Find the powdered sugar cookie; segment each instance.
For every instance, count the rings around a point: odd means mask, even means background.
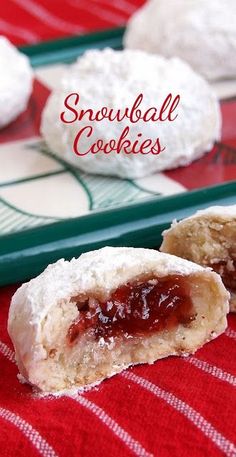
[[[161,251],[179,256],[197,263],[203,266],[211,266],[216,272],[220,274],[225,285],[231,293],[230,310],[236,312],[236,205],[231,206],[220,206],[210,207],[202,211],[198,211],[192,216],[183,220],[178,223],[174,222],[169,230],[163,231],[163,242],[161,247]]]
[[[60,260],[46,269],[41,275],[20,287],[12,299],[9,315],[8,329],[15,348],[17,361],[21,373],[28,382],[46,392],[55,392],[98,383],[104,379],[122,371],[129,366],[141,363],[152,363],[156,360],[171,355],[179,355],[186,356],[194,352],[205,343],[225,331],[229,295],[222,283],[220,276],[210,270],[174,256],[147,249],[123,248],[106,247],[102,249],[84,254],[78,259],[69,261]]]
[[[33,73],[27,56],[20,52],[4,37],[0,35],[0,116],[0,128],[4,127],[16,118],[21,113],[25,110],[32,91],[32,85]]]
[[[41,132],[50,149],[65,160],[87,172],[96,174],[113,175],[125,178],[139,178],[163,170],[189,164],[212,148],[213,142],[220,138],[221,120],[218,101],[207,83],[186,64],[178,59],[167,59],[140,51],[131,50],[117,51],[108,49],[87,51],[74,65],[69,67],[58,87],[49,98],[42,116]],[[167,97],[172,96],[169,108],[179,95],[179,102],[173,111],[171,120],[149,120],[155,109],[157,118]],[[143,95],[137,110],[141,111],[141,119],[132,121],[125,113],[130,114],[139,94]],[[110,151],[98,150],[101,145],[111,145],[112,140],[114,149]],[[91,111],[99,116],[100,120],[90,120]],[[123,142],[119,141],[127,127],[129,130]],[[141,151],[142,141],[150,141],[149,145]],[[100,119],[105,112],[114,120]],[[157,138],[163,150],[158,154]],[[163,118],[167,118],[168,109],[165,109]],[[89,149],[96,143],[95,152]],[[123,146],[118,152],[118,143]],[[62,112],[64,123],[59,117]],[[82,116],[82,110],[89,110]],[[75,152],[75,138],[78,139]],[[126,140],[132,144],[126,147]],[[121,117],[117,120],[117,112]]]
[[[124,43],[127,48],[140,49],[150,52],[161,54],[166,57],[177,56],[190,64],[194,70],[198,72],[208,79],[213,80],[236,77],[236,61],[234,57],[236,53],[236,4],[235,0],[150,0],[129,19],[124,39]]]

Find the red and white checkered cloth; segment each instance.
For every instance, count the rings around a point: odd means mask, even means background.
[[[229,318],[229,326],[226,333],[197,352],[194,356],[187,358],[171,358],[163,360],[151,366],[147,365],[136,367],[106,381],[96,388],[74,399],[63,397],[56,399],[39,399],[33,396],[31,388],[27,385],[20,384],[16,376],[18,371],[14,361],[13,349],[6,330],[8,310],[11,296],[17,287],[13,286],[0,289],[0,457],[29,457],[41,455],[45,457],[115,457],[132,456],[179,457],[218,457],[224,455],[231,457],[236,456],[235,432],[236,426],[235,414],[236,404],[235,388],[236,384],[236,319],[232,314]],[[132,0],[1,0],[0,32],[17,44],[27,44],[113,26],[124,25],[129,15],[144,1]]]

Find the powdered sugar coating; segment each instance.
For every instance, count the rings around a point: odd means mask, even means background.
[[[96,174],[113,175],[126,178],[139,178],[165,169],[169,169],[188,164],[210,150],[215,140],[219,139],[221,128],[221,119],[218,101],[208,84],[186,64],[177,58],[168,60],[162,57],[135,50],[115,51],[111,49],[87,51],[74,65],[69,67],[58,87],[49,98],[42,116],[41,133],[51,150],[65,160],[87,172]],[[66,96],[73,91],[80,94],[79,108],[86,109],[92,108],[95,112],[105,106],[114,110],[130,108],[139,94],[143,92],[142,112],[153,106],[160,108],[168,94],[180,95],[181,99],[176,111],[178,117],[172,122],[145,122],[141,120],[133,125],[127,118],[120,122],[104,120],[100,122],[89,122],[86,117],[80,121],[65,125],[60,119],[60,113],[65,111],[64,102]],[[80,151],[87,151],[96,140],[101,139],[106,143],[113,139],[118,140],[126,125],[130,127],[129,139],[134,143],[140,132],[143,140],[150,138],[154,143],[158,137],[162,147],[166,148],[159,155],[147,154],[129,154],[112,152],[108,155],[101,152],[94,154],[89,153],[84,156],[77,156],[73,150],[73,143],[78,131],[88,125],[93,125],[94,131],[89,139],[84,134],[80,140]]]
[[[19,52],[5,37],[0,36],[0,116],[0,129],[16,118],[19,114],[25,110],[32,91],[32,85],[33,73],[28,58],[24,54]]]
[[[233,57],[236,52],[236,30],[235,26],[236,16],[236,4],[235,0],[150,0],[132,16],[128,24],[124,39],[125,46],[129,48],[140,49],[150,52],[159,53],[167,57],[178,56],[190,64],[194,70],[200,73],[209,80],[215,80],[225,78],[234,78],[236,74],[236,61]]]
[[[191,218],[193,217],[210,216],[216,216],[223,219],[228,218],[236,218],[236,205],[231,205],[227,206],[213,206],[202,210],[198,210]]]
[[[209,207],[205,209],[196,211],[194,214],[182,220],[178,221],[174,220],[171,225],[170,229],[164,230],[163,235],[167,234],[171,229],[171,228],[176,226],[178,223],[178,225],[183,224],[187,221],[194,219],[201,218],[206,218],[217,217],[217,219],[225,221],[225,220],[229,220],[236,219],[236,205],[231,205],[227,206],[215,206]]]
[[[150,249],[134,248],[120,248],[107,247],[94,251],[81,255],[78,259],[73,258],[70,262],[62,259],[53,264],[49,265],[44,272],[28,283],[22,285],[17,291],[13,297],[10,310],[9,321],[14,318],[14,313],[19,311],[19,302],[22,307],[27,307],[27,311],[31,325],[36,324],[41,322],[47,314],[50,308],[59,301],[64,300],[79,293],[96,291],[100,290],[108,294],[113,290],[135,277],[149,272],[153,272],[160,276],[164,276],[170,274],[179,274],[186,275],[201,271],[203,268],[195,264],[171,255],[161,253]]]

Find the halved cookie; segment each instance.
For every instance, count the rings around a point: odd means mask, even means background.
[[[104,379],[120,372],[131,365],[141,363],[152,363],[156,360],[171,355],[187,355],[194,352],[206,342],[216,337],[225,330],[229,295],[223,285],[220,276],[211,271],[185,260],[149,249],[119,248],[106,247],[83,255],[78,259],[73,259],[69,262],[62,259],[47,268],[41,275],[20,287],[13,297],[9,314],[8,330],[14,344],[19,370],[26,380],[43,391],[52,392],[99,383]]]
[[[231,293],[230,310],[236,312],[236,205],[230,206],[220,206],[210,207],[201,211],[197,211],[194,215],[179,222],[174,222],[169,230],[163,231],[163,242],[160,249],[163,252],[173,254],[196,263],[203,266],[210,266],[215,271],[221,275],[224,284]]]

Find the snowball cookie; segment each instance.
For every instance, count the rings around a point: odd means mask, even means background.
[[[215,80],[225,78],[232,78],[236,76],[236,61],[234,57],[236,53],[236,0],[150,0],[132,16],[128,23],[124,39],[125,46],[129,48],[135,48],[161,54],[167,57],[177,56],[183,59],[191,65],[193,69],[197,71],[209,80]]]
[[[169,169],[188,164],[199,157],[212,148],[213,142],[220,138],[221,121],[218,101],[208,84],[187,65],[177,58],[168,60],[162,57],[135,50],[115,51],[111,49],[88,51],[69,68],[56,89],[49,98],[42,116],[41,132],[50,149],[59,156],[89,173],[108,175],[113,175],[125,178],[140,178],[158,171]],[[112,108],[116,112],[119,108],[123,114],[126,107],[131,108],[139,94],[143,93],[143,100],[140,106],[142,113],[152,107],[159,109],[170,92],[176,97],[179,93],[181,98],[176,110],[178,117],[172,122],[148,121],[140,120],[136,123],[131,123],[129,118],[124,118],[120,123],[116,120],[112,122],[107,119],[100,121],[89,122],[86,115],[82,120],[67,124],[63,123],[60,118],[60,112],[66,112],[67,119],[75,119],[74,115],[65,108],[64,103],[66,96],[72,92],[79,93],[80,98],[75,111],[92,109],[96,111],[104,107]],[[109,154],[100,151],[96,154],[89,153],[79,157],[73,150],[73,143],[78,132],[88,124],[93,126],[93,133],[89,138],[84,135],[80,136],[80,151],[87,151],[92,144],[99,139],[106,143],[115,138],[117,142],[126,126],[131,127],[128,136],[133,145],[141,132],[143,140],[150,139],[154,142],[159,137],[161,145],[165,150],[158,155],[152,154],[127,154],[123,148],[119,154],[113,151]]]
[[[208,266],[221,275],[224,284],[231,294],[230,305],[230,310],[236,313],[236,205],[230,206],[218,206],[210,207],[204,210],[198,211],[192,216],[185,219],[179,222],[174,221],[170,229],[163,231],[163,242],[161,247],[161,251],[179,256],[197,263],[203,266]]]
[[[99,383],[104,379],[122,371],[129,366],[141,363],[152,363],[156,360],[172,355],[186,356],[194,352],[204,344],[224,332],[227,325],[228,301],[229,295],[222,283],[220,276],[210,270],[180,258],[148,249],[108,247],[84,254],[78,259],[73,259],[69,262],[62,259],[48,267],[41,275],[20,287],[13,297],[9,311],[8,330],[15,348],[17,362],[21,373],[28,382],[46,392],[55,392]]]
[[[0,36],[0,113],[0,128],[4,127],[16,118],[21,113],[25,110],[32,91],[32,87],[33,73],[27,56],[17,50],[4,36]]]

